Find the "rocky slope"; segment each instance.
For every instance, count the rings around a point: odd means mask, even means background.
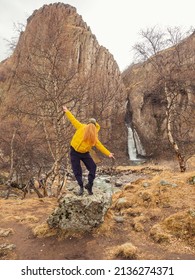
[[[112,195],[112,203],[101,225],[94,227],[92,231],[81,234],[77,229],[73,232],[73,221],[78,224],[79,207],[82,219],[84,213],[83,207],[88,199],[87,211],[90,209],[90,199],[93,204],[98,201],[99,188],[94,187],[94,198],[85,195],[74,204],[75,212],[73,213],[73,203],[68,216],[66,206],[59,203],[55,197],[38,198],[33,192],[21,201],[20,195],[13,196],[6,200],[1,196],[0,201],[0,209],[2,209],[0,216],[0,259],[37,260],[75,260],[79,259],[88,260],[124,259],[155,260],[195,260],[195,212],[194,205],[195,189],[194,162],[191,161],[190,171],[185,173],[176,172],[171,168],[167,168],[168,164],[156,166],[148,165],[134,167],[130,166],[117,166],[114,175],[110,175],[114,181],[120,179],[124,176],[130,180],[117,189],[119,190]],[[61,225],[71,226],[67,232],[67,227],[62,230],[49,228],[47,222],[49,217],[61,212]],[[94,222],[99,217],[100,212],[92,213]],[[76,201],[75,193],[76,188],[72,190],[72,201]],[[88,221],[92,216],[87,212],[89,216],[83,224],[88,225]],[[68,197],[64,196],[61,201],[70,200],[70,193]],[[6,187],[0,184],[0,191]],[[100,188],[104,186],[99,184]]]

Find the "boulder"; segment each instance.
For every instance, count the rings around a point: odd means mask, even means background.
[[[111,194],[109,195],[104,193],[100,190],[96,189],[94,195],[85,194],[82,196],[77,196],[72,193],[68,193],[60,199],[59,205],[49,217],[47,220],[47,222],[50,228],[58,228],[65,231],[70,232],[83,232],[90,231],[94,228],[98,226],[104,221],[104,217],[107,211],[111,204]]]

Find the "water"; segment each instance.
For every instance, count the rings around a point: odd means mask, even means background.
[[[136,130],[129,125],[127,125],[128,133],[128,151],[129,157],[131,161],[141,161],[140,157],[138,156],[144,157],[142,156],[146,156],[146,155],[145,151],[141,143],[140,139]]]
[[[130,160],[135,161],[133,160],[137,160],[137,151],[135,143],[133,131],[129,125],[128,127],[128,152]]]
[[[134,136],[137,150],[137,154],[142,156],[146,156],[146,153],[143,146],[142,147],[141,141],[138,134],[136,130],[134,130]]]

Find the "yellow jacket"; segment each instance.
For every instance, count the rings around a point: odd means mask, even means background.
[[[76,130],[75,134],[74,134],[70,144],[77,152],[84,153],[88,152],[91,150],[92,146],[91,146],[87,143],[83,141],[84,131],[86,124],[80,123],[68,109],[65,114],[69,120],[76,129]],[[98,149],[104,154],[107,156],[109,156],[111,152],[105,148],[103,144],[98,140],[95,146]],[[97,129],[99,132],[100,128],[100,126],[97,122],[96,124]]]

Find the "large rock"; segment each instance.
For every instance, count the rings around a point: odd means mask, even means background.
[[[39,100],[45,93],[45,91],[49,92],[51,99],[56,91],[59,93],[56,99],[60,105],[68,100],[73,100],[73,105],[68,104],[68,106],[74,108],[72,111],[80,120],[84,122],[90,117],[96,118],[101,125],[101,136],[105,145],[119,157],[123,159],[126,154],[126,129],[124,121],[126,96],[126,93],[119,68],[112,54],[104,47],[99,44],[95,36],[74,7],[61,3],[53,3],[55,4],[45,5],[40,9],[34,11],[32,15],[28,18],[26,27],[24,32],[21,32],[17,45],[12,56],[0,64],[0,86],[9,90],[12,97],[14,92],[19,92],[23,99],[29,96],[29,90],[31,90],[30,94],[35,98],[35,92]],[[124,135],[124,137],[119,137],[119,135]],[[44,100],[48,99],[44,96]]]
[[[59,205],[50,216],[47,221],[50,228],[59,228],[59,229],[71,232],[82,232],[89,231],[98,226],[104,221],[104,217],[111,203],[111,195],[106,194],[96,188],[94,195],[90,196],[85,194],[82,196],[78,196],[71,193],[66,194],[60,201]]]

